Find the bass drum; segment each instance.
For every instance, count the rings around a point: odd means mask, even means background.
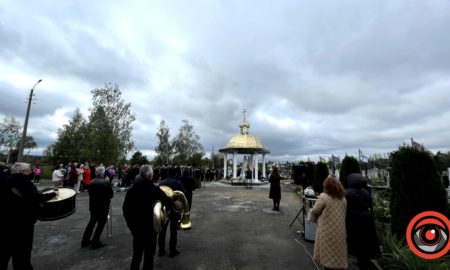
[[[58,196],[41,204],[44,206],[41,208],[41,212],[37,219],[43,221],[49,221],[58,220],[69,216],[76,212],[76,194],[77,194],[75,190],[70,188],[58,188]],[[49,193],[54,191],[54,189],[50,188],[42,191],[44,193]]]

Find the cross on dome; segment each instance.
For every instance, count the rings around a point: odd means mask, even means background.
[[[250,127],[249,121],[248,123],[246,119],[246,114],[247,110],[244,108],[242,112],[243,114],[243,120],[240,124],[239,126],[241,130],[241,134],[247,134],[249,133],[248,130]]]

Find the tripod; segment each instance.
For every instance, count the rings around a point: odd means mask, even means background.
[[[295,217],[290,224],[289,228],[291,228],[295,221],[298,220],[299,215],[302,214],[302,221],[298,221],[302,224],[304,230],[304,224],[306,208],[305,205],[306,205],[305,198],[306,197],[302,196],[302,201],[303,203],[301,208],[298,212]]]

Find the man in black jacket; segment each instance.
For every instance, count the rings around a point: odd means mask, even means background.
[[[89,201],[90,219],[83,235],[81,246],[84,247],[91,245],[91,248],[96,249],[106,245],[99,240],[107,220],[111,200],[113,196],[113,190],[111,185],[109,181],[104,178],[105,171],[105,167],[100,166],[95,169],[96,174],[96,178],[91,182],[88,189],[89,195]],[[94,227],[97,223],[96,229],[91,242],[91,237]]]
[[[179,180],[182,184],[186,192],[185,193],[186,198],[189,204],[189,210],[191,210],[192,202],[193,191],[197,188],[197,186],[194,178],[190,175],[190,171],[186,169],[183,171],[183,175]]]
[[[0,213],[2,220],[0,223],[0,230],[3,234],[0,243],[0,269],[7,269],[10,258],[12,257],[12,264],[14,269],[28,270],[33,268],[30,261],[33,243],[34,227],[40,212],[41,203],[49,200],[56,196],[57,192],[44,193],[40,193],[32,182],[34,178],[30,164],[18,162],[11,167],[11,175],[0,182]]]
[[[166,235],[167,227],[170,227],[170,232],[169,249],[170,251],[169,256],[172,257],[176,256],[181,253],[176,249],[177,241],[177,231],[181,217],[180,213],[175,212],[173,208],[170,208],[169,213],[169,221],[164,224],[158,238],[159,252],[159,256],[163,256],[165,253],[165,239]],[[186,191],[181,182],[177,178],[176,180],[177,174],[177,168],[169,168],[168,173],[168,178],[160,182],[160,186],[164,185],[170,187],[173,191],[177,190],[182,192],[186,195]]]
[[[140,169],[139,176],[136,177],[133,184],[126,194],[123,206],[123,214],[127,224],[133,236],[133,255],[130,270],[139,269],[142,258],[142,254],[144,254],[143,269],[153,269],[153,258],[155,253],[157,234],[153,226],[153,206],[157,201],[161,201],[168,209],[171,205],[171,201],[159,187],[155,186],[152,181],[153,173],[152,165],[143,165]]]

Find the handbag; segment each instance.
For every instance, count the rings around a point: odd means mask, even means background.
[[[311,209],[308,214],[307,220],[311,223],[317,223],[318,216],[312,213],[312,209]]]

